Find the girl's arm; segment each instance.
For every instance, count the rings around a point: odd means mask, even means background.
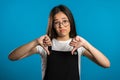
[[[36,46],[39,45],[42,47],[43,47],[43,48],[49,55],[48,46],[52,45],[51,44],[51,41],[49,37],[47,35],[43,35],[45,36],[42,36],[39,38],[28,43],[17,48],[10,53],[8,57],[9,59],[15,61],[13,60],[18,60],[26,57],[33,54],[37,53],[37,51]]]
[[[84,55],[99,65],[106,68],[110,67],[110,63],[107,57],[105,57],[105,54],[104,56],[102,52],[101,52],[90,44],[90,43],[81,37],[79,36],[78,36],[74,38],[70,44],[70,45],[74,47],[72,51],[72,53],[78,48],[82,46],[86,49],[83,54]]]
[[[87,56],[87,57],[99,65],[105,68],[106,68],[110,67],[110,63],[108,59],[104,54],[103,56],[103,53],[99,51],[99,50],[94,47],[89,43],[86,41],[83,46],[85,47],[86,51],[84,51],[83,55]]]
[[[33,40],[33,41],[19,47],[14,50],[10,53],[8,57],[9,59],[15,61],[13,60],[18,60],[28,56],[32,54],[37,53],[37,49],[35,48],[38,44],[37,40]]]

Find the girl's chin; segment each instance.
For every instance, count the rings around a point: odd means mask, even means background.
[[[69,36],[69,33],[65,32],[59,32],[58,35],[60,37],[64,37]]]
[[[59,37],[65,37],[69,35],[63,34],[59,34]]]

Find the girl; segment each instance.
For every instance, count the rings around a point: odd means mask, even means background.
[[[69,9],[65,6],[64,5],[60,5],[55,7],[51,10],[51,12],[49,18],[47,35],[45,35],[26,44],[17,48],[10,53],[9,55],[9,59],[12,60],[18,60],[26,57],[33,54],[38,53],[41,55],[42,61],[42,79],[45,80],[80,80],[80,72],[79,74],[80,68],[80,58],[82,54],[99,65],[106,68],[110,67],[110,63],[108,59],[98,50],[94,47],[87,41],[81,37],[79,36],[77,36],[74,20],[72,14]]]

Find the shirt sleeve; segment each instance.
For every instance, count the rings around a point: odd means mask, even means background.
[[[82,55],[86,49],[83,47],[81,47],[77,49],[79,55]]]
[[[42,56],[47,54],[45,50],[39,45],[37,45],[36,48],[38,53],[42,54],[40,55]]]

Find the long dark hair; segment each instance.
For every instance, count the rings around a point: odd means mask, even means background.
[[[57,13],[62,12],[68,17],[70,24],[70,26],[71,30],[69,34],[70,38],[72,38],[76,36],[77,34],[74,20],[73,16],[71,12],[66,6],[62,5],[59,5],[55,7],[51,10],[49,17],[48,25],[47,34],[50,38],[52,41],[52,39],[57,37],[57,34],[54,28],[54,17]]]

